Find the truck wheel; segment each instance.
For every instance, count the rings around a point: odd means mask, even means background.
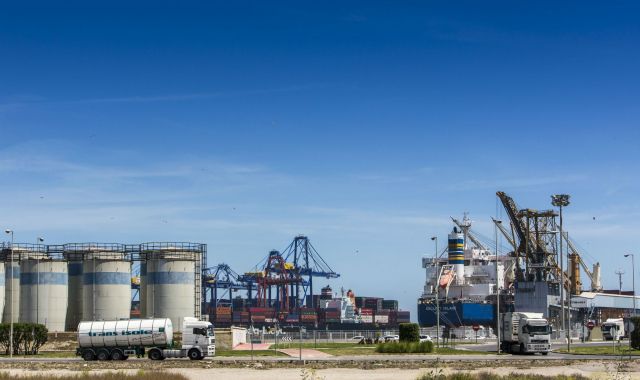
[[[83,351],[82,356],[85,361],[92,361],[96,359],[96,356],[93,350],[89,349]]]
[[[520,354],[524,354],[525,352],[524,344],[522,343],[521,343],[519,348],[519,352]]]
[[[158,349],[151,349],[148,354],[148,358],[152,360],[162,360],[163,358],[162,352]]]
[[[100,361],[105,361],[110,360],[110,354],[108,350],[104,349],[100,349],[97,353],[97,359]]]
[[[547,356],[548,354],[548,352],[542,352],[543,357],[544,356]]]
[[[202,358],[200,353],[197,349],[193,348],[188,352],[188,356],[190,360],[199,360]]]
[[[111,359],[114,360],[124,360],[125,358],[124,353],[119,349],[115,349],[111,354]]]

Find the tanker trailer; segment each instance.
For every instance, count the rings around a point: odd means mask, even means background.
[[[215,355],[215,335],[211,322],[201,321],[191,317],[185,317],[182,332],[182,346],[174,347],[172,322],[169,318],[109,321],[91,321],[81,322],[78,326],[78,347],[75,354],[87,361],[96,360],[125,360],[132,355],[139,357],[147,356],[150,360],[163,360],[167,358],[180,358],[187,357],[193,360],[198,360]]]

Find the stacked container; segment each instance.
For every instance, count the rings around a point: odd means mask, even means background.
[[[250,315],[250,319],[255,323],[265,323],[266,321],[266,316],[267,308],[259,307],[250,307],[249,310]]]
[[[240,311],[236,311],[236,308],[232,313],[232,321],[233,323],[246,324],[250,323],[250,315],[248,311],[244,311],[244,310]]]
[[[364,303],[364,307],[367,308],[371,309],[375,311],[382,309],[382,298],[367,298]]]
[[[382,303],[382,309],[391,310],[398,310],[398,301],[396,300],[383,300]]]
[[[216,324],[227,325],[231,323],[232,321],[232,308],[228,306],[218,306],[217,308],[216,306],[215,318],[215,322]]]
[[[375,310],[374,318],[374,322],[378,324],[384,325],[389,324],[389,315],[390,311],[388,310],[381,309],[376,311]]]
[[[361,308],[360,311],[360,316],[363,323],[370,324],[374,322],[373,315],[374,317],[374,313],[372,309],[365,308]]]
[[[317,314],[315,310],[310,308],[301,308],[300,311],[300,322],[306,324],[313,324],[317,323]]]

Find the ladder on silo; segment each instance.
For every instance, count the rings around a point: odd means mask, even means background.
[[[203,251],[202,247],[196,254],[194,280],[195,278],[195,282],[194,307],[194,317],[201,320],[201,312],[202,304],[201,306],[202,290],[202,269]]]

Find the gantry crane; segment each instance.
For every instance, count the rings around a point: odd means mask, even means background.
[[[301,306],[308,295],[313,295],[313,277],[322,277],[328,279],[337,278],[341,275],[334,271],[312,245],[308,237],[300,235],[295,238],[283,252],[284,257],[286,262],[292,262],[295,271],[302,280],[292,285],[291,293],[294,297],[297,306]],[[311,304],[307,304],[307,307],[315,308],[313,297],[311,297]],[[300,295],[300,287],[302,287],[302,295]]]
[[[295,299],[289,292],[291,286],[298,286],[302,281],[299,274],[291,263],[287,263],[285,259],[276,249],[269,252],[264,270],[264,275],[257,279],[258,291],[258,305],[262,307],[274,307],[277,312],[285,312],[297,307]],[[275,287],[275,298],[274,300],[272,291]]]
[[[230,305],[233,299],[233,292],[246,290],[249,301],[251,301],[252,291],[255,287],[254,280],[238,274],[227,264],[222,263],[213,267],[205,269],[203,278],[205,289],[205,303],[209,299],[208,303],[210,307],[210,314],[215,314],[216,308],[221,301],[227,298]],[[210,293],[208,298],[206,292]],[[218,293],[222,289],[222,294]]]

